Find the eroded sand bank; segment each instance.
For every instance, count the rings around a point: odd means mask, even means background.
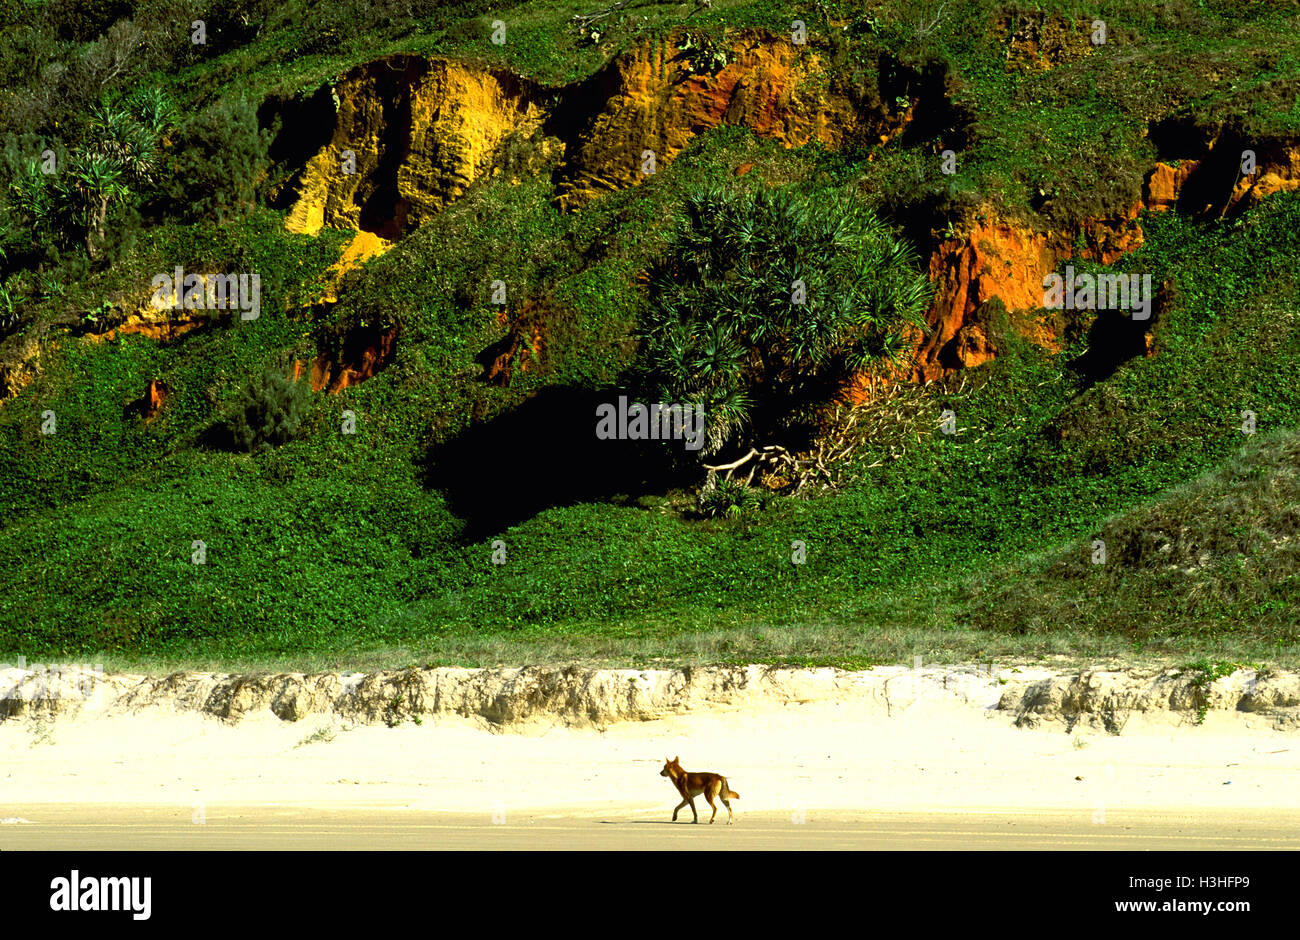
[[[1109,825],[1126,814],[1244,813],[1276,819],[1275,839],[1300,830],[1300,751],[1288,676],[1236,675],[1215,683],[1198,699],[1172,676],[982,674],[975,670],[890,670],[853,673],[819,670],[762,675],[744,669],[704,676],[616,674],[611,678],[569,677],[575,687],[660,689],[641,701],[635,691],[586,699],[567,693],[553,676],[543,681],[571,707],[539,710],[536,686],[518,685],[520,699],[502,699],[501,676],[475,679],[494,694],[441,702],[479,702],[462,714],[428,699],[384,711],[392,686],[371,678],[376,703],[349,710],[336,704],[287,721],[269,706],[282,679],[247,680],[266,701],[230,720],[188,703],[230,700],[221,679],[147,680],[150,688],[185,688],[208,682],[203,694],[141,697],[139,681],[79,707],[13,707],[0,726],[0,817],[15,818],[5,807],[58,804],[126,804],[171,808],[197,817],[222,806],[243,805],[467,814],[484,822],[547,814],[627,820],[668,818],[677,799],[659,773],[664,757],[679,756],[687,769],[722,772],[742,798],[734,802],[741,823],[748,812],[784,820],[813,819],[835,813],[1053,813],[1084,827]],[[637,706],[641,720],[593,721],[593,700],[605,708]],[[501,708],[517,710],[517,720],[500,721]],[[401,673],[409,694],[418,673]]]

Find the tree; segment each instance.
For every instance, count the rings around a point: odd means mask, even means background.
[[[160,138],[163,132],[155,123],[161,116],[155,113],[145,113],[142,120],[126,109],[110,108],[99,105],[92,110],[85,148],[88,153],[112,160],[134,184],[141,185],[153,183],[157,168]]]
[[[106,237],[106,221],[111,204],[128,197],[132,193],[125,179],[126,171],[120,159],[100,153],[77,151],[67,171],[67,182],[60,180],[57,191],[72,204],[74,210],[83,222],[85,234],[84,241],[88,256],[93,260],[98,258]]]
[[[6,192],[8,204],[20,220],[38,232],[53,233],[57,226],[57,212],[54,200],[54,187],[50,185],[40,167],[40,162],[33,157],[17,161]]]
[[[126,107],[139,124],[150,131],[156,140],[161,140],[176,122],[177,110],[175,104],[163,90],[155,87],[148,87],[137,92],[127,100]]]
[[[664,257],[649,272],[649,312],[643,322],[636,373],[644,391],[658,401],[703,405],[708,439],[702,455],[778,440],[800,425],[805,427],[853,373],[886,370],[908,350],[911,329],[925,329],[922,316],[929,299],[929,284],[918,268],[915,254],[887,225],[850,196],[836,191],[805,193],[789,188],[732,196],[714,187],[690,194]]]
[[[32,154],[45,151],[45,143],[31,138],[20,141],[29,154],[18,162],[8,188],[8,203],[36,235],[49,236],[59,248],[80,242],[93,262],[101,257],[107,237],[109,216],[114,206],[151,189],[157,180],[162,137],[174,115],[174,109],[164,92],[149,89],[130,98],[124,106],[96,105],[68,154],[55,142],[57,158],[52,174],[45,172],[44,158]],[[7,141],[5,160],[11,165],[18,141]]]

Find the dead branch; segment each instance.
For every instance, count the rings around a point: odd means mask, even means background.
[[[749,453],[737,460],[729,464],[719,465],[704,465],[706,470],[717,471],[725,471],[729,472],[739,467],[759,453],[756,449],[751,448]]]

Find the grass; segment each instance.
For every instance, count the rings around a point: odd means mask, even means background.
[[[858,667],[898,661],[1254,661],[1296,665],[1290,504],[1300,362],[1300,198],[1283,193],[1231,221],[1144,214],[1145,244],[1113,267],[1171,285],[1154,331],[1157,355],[1124,362],[1102,380],[1081,373],[1087,324],[1070,324],[1067,349],[1054,357],[1003,334],[1001,357],[958,381],[910,390],[864,411],[867,433],[841,491],[809,500],[772,499],[736,517],[702,521],[681,511],[692,495],[672,488],[573,501],[549,498],[574,456],[502,442],[478,470],[507,496],[535,494],[537,508],[485,531],[428,472],[468,428],[491,427],[545,389],[608,390],[622,379],[645,300],[637,277],[658,255],[685,193],[710,180],[738,189],[791,183],[849,188],[896,220],[948,218],[976,205],[1056,227],[1129,206],[1157,153],[1148,130],[1170,115],[1280,136],[1300,129],[1291,87],[1300,59],[1280,42],[1296,16],[1285,4],[1045,4],[1046,14],[997,4],[827,4],[832,19],[768,2],[716,0],[711,11],[637,2],[603,25],[601,42],[583,45],[568,23],[594,4],[534,2],[494,11],[469,2],[432,12],[416,25],[339,30],[334,19],[276,15],[255,40],[159,77],[190,108],[236,93],[299,92],[387,51],[417,51],[504,65],[556,87],[582,80],[636,40],[684,23],[710,36],[753,26],[783,32],[800,15],[834,64],[827,81],[853,81],[854,70],[946,71],[952,108],[968,125],[955,178],[933,169],[944,135],[858,151],[788,150],[735,128],[713,130],[642,186],[602,197],[575,214],[557,211],[550,174],[485,181],[345,283],[337,305],[306,306],[348,233],[295,236],[265,207],[229,225],[151,220],[117,264],[92,274],[62,268],[67,290],[28,307],[26,329],[47,332],[41,377],[0,409],[0,651],[158,672],[185,666],[266,670],[583,660],[614,665],[753,661]],[[377,376],[336,396],[314,395],[303,438],[261,455],[236,455],[209,447],[206,434],[253,374],[311,357],[322,343],[360,323],[401,326],[397,358]],[[135,336],[93,345],[67,331],[108,299],[124,310],[152,272],[187,267],[263,271],[263,317],[232,329],[213,327],[164,345]],[[481,355],[505,334],[485,287],[508,270],[515,315],[526,309],[549,337],[544,351],[504,387],[481,381]],[[1056,23],[1071,54],[1049,69],[1009,67],[1003,12],[1020,27]],[[1142,552],[1158,532],[1196,564],[1193,576],[1165,572]],[[177,389],[161,415],[146,423],[127,410],[154,378]],[[1109,43],[1075,50],[1075,21],[1107,19]],[[1246,441],[1238,429],[1243,409],[1258,414],[1260,435]],[[1113,565],[1090,566],[1087,546],[1105,539]],[[357,414],[357,435],[337,433],[344,408]],[[486,38],[497,17],[512,38],[501,47]],[[956,413],[958,434],[937,433],[943,409]],[[43,411],[59,417],[55,436],[38,432]],[[788,563],[793,541],[807,544],[806,564]],[[490,564],[495,539],[507,544],[507,565]],[[194,540],[208,547],[203,566],[190,560]]]
[[[1104,564],[1094,564],[1088,543],[1077,543],[1047,559],[996,573],[969,588],[973,602],[967,621],[981,628],[1023,634],[1050,632],[1067,616],[1085,616],[1095,629],[1129,637],[1136,644],[1158,642],[1165,637],[1200,637],[1204,648],[1232,648],[1243,634],[1280,650],[1293,647],[1298,638],[1295,616],[1300,569],[1297,559],[1296,466],[1300,459],[1300,439],[1287,430],[1252,441],[1226,466],[1165,494],[1162,498],[1106,521],[1098,532],[1108,551]]]
[[[406,377],[388,371],[348,394],[364,432],[346,443],[323,418],[315,435],[260,458],[181,449],[114,486],[109,465],[98,492],[86,493],[81,476],[51,477],[66,490],[7,527],[0,570],[8,572],[0,605],[10,642],[29,657],[94,651],[121,657],[289,662],[296,656],[473,663],[551,658],[871,663],[925,656],[1115,655],[1133,643],[1105,628],[1102,606],[1092,618],[1046,612],[1039,628],[1016,633],[1010,599],[991,604],[970,586],[1002,563],[1037,557],[1064,539],[1090,539],[1110,514],[1134,510],[1241,449],[1236,408],[1255,394],[1263,428],[1294,421],[1297,393],[1278,379],[1300,354],[1293,323],[1257,299],[1279,290],[1265,250],[1251,282],[1231,271],[1216,321],[1203,316],[1220,296],[1200,289],[1200,307],[1165,320],[1165,353],[1131,363],[1101,385],[1083,388],[1069,368],[1070,352],[1054,358],[1027,347],[999,359],[961,391],[928,390],[930,411],[953,407],[966,434],[922,433],[903,458],[866,471],[833,498],[773,501],[758,515],[705,523],[616,501],[551,508],[497,535],[509,546],[509,565],[491,566],[489,538],[464,543],[439,493],[421,487],[400,411]],[[1295,198],[1279,197],[1253,217],[1258,246],[1286,254]],[[1148,641],[1152,654],[1216,654],[1223,640],[1175,629]],[[1294,642],[1280,617],[1232,641],[1285,659]],[[1146,252],[1159,259],[1187,240],[1186,227],[1152,225]],[[1105,437],[1116,420],[1103,395],[1118,395],[1124,420],[1142,433]],[[1226,230],[1203,251],[1245,252],[1239,232]],[[806,565],[781,563],[795,538],[808,544]],[[190,563],[191,540],[207,542],[207,565]],[[1194,403],[1186,400],[1173,376],[1201,389]],[[1020,594],[1036,594],[1033,578],[1018,569]],[[5,410],[5,419],[37,405],[18,400]],[[1188,274],[1198,278],[1208,262],[1193,254]],[[1064,422],[1087,433],[1052,434]]]
[[[301,747],[316,743],[330,743],[336,736],[336,732],[334,728],[325,726],[304,737],[295,747]]]
[[[311,651],[278,657],[106,656],[105,670],[159,676],[182,670],[262,674],[392,670],[439,667],[513,667],[548,663],[581,664],[590,668],[672,669],[713,665],[774,665],[809,668],[826,667],[861,670],[883,665],[912,664],[919,655],[925,665],[960,665],[982,660],[1003,667],[1035,667],[1066,671],[1090,669],[1177,668],[1191,657],[1223,655],[1223,650],[1206,650],[1195,642],[1135,652],[1122,638],[1087,636],[1066,631],[1052,641],[988,635],[974,629],[901,626],[887,634],[865,634],[852,623],[826,622],[817,624],[789,623],[727,625],[675,633],[662,640],[632,641],[580,633],[533,638],[502,635],[450,638],[417,646],[394,645],[370,650]],[[1268,661],[1289,669],[1300,667],[1300,658],[1271,649],[1247,646],[1232,652],[1244,661]]]

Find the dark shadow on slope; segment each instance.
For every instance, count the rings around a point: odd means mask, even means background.
[[[268,201],[272,208],[287,210],[298,197],[302,175],[309,160],[330,141],[335,123],[335,109],[328,84],[323,84],[311,93],[293,97],[269,96],[258,109],[258,126],[264,130],[278,128],[267,153],[273,168],[287,169],[288,176],[272,187],[276,194]]]
[[[883,101],[891,102],[900,97],[916,100],[912,117],[897,140],[902,147],[914,147],[926,144],[936,144],[939,151],[950,148],[959,154],[973,144],[975,132],[975,116],[953,100],[953,79],[947,62],[935,60],[918,67],[904,65],[887,55],[882,55],[878,63],[880,96]]]
[[[1136,320],[1128,310],[1101,310],[1088,328],[1086,351],[1070,363],[1070,367],[1090,386],[1110,378],[1124,363],[1149,353],[1148,335],[1156,319],[1155,312],[1146,320]]]
[[[675,464],[673,457],[685,454],[684,442],[601,440],[596,437],[597,405],[617,402],[620,392],[549,387],[505,415],[471,427],[452,441],[431,447],[426,454],[424,484],[442,491],[452,512],[466,521],[465,537],[472,541],[503,530],[552,507],[657,493],[699,476],[699,472]]]

